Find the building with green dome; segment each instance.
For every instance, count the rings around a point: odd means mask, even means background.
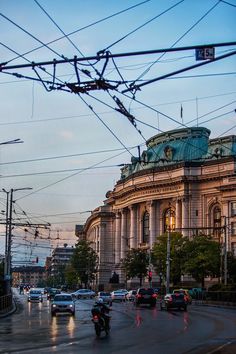
[[[178,129],[155,135],[146,142],[146,149],[136,157],[132,157],[130,163],[121,168],[121,174],[112,191],[107,192],[104,204],[95,209],[77,235],[91,241],[94,248],[99,256],[99,270],[95,285],[108,283],[113,271],[119,274],[121,283],[124,279],[119,262],[124,258],[128,249],[136,248],[151,249],[158,236],[164,233],[170,224],[170,215],[172,229],[190,237],[200,232],[211,235],[222,244],[226,236],[228,250],[236,254],[236,136],[233,135],[210,139],[210,131],[203,127],[192,127],[190,128]],[[226,223],[226,235],[223,235],[221,226]]]

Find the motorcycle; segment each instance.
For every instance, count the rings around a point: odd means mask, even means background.
[[[106,337],[109,333],[110,329],[109,321],[110,323],[110,316],[106,315],[102,315],[100,311],[94,310],[92,312],[92,321],[94,324],[95,332],[97,337],[100,337],[101,333],[102,332],[104,331],[106,335]],[[104,316],[106,316],[106,320],[105,321]]]

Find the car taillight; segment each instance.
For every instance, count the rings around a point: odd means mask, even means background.
[[[152,297],[155,298],[157,297],[157,294],[153,293],[155,294],[152,294]]]
[[[96,315],[94,315],[93,318],[94,320],[98,320],[98,316]]]
[[[137,297],[140,298],[143,296],[141,294],[137,294]]]
[[[187,296],[184,296],[184,299],[187,303],[188,299]]]

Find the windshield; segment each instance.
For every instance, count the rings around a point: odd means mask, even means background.
[[[59,295],[61,296],[56,296],[54,299],[54,301],[72,301],[72,297],[67,295]]]
[[[30,294],[41,294],[41,291],[37,290],[32,290],[31,289]]]

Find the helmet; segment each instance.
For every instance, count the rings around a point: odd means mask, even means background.
[[[103,304],[103,299],[102,298],[98,298],[96,302],[98,304]]]

